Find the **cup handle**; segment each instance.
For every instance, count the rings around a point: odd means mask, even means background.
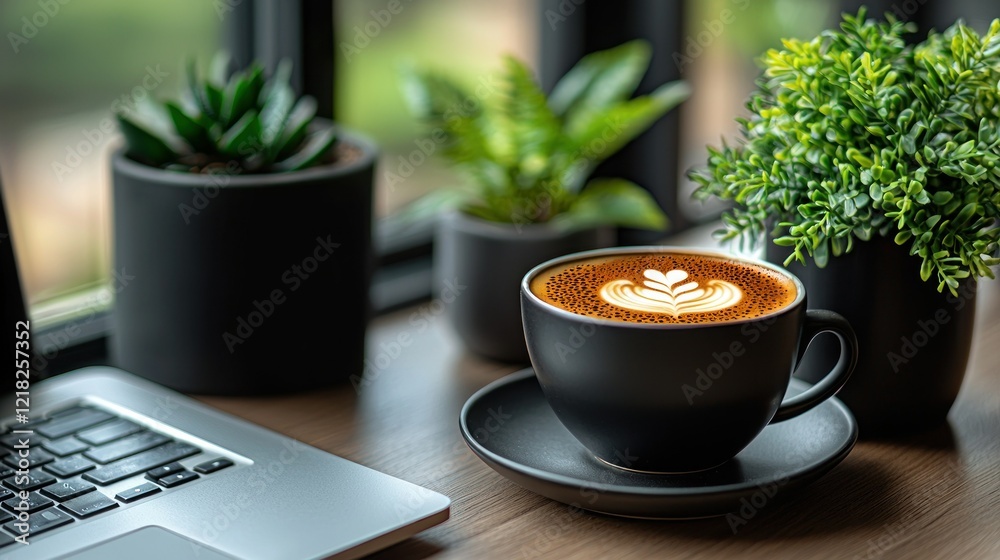
[[[797,365],[801,360],[811,341],[820,333],[829,332],[835,334],[840,341],[841,350],[838,362],[824,378],[803,393],[787,399],[782,402],[770,423],[775,423],[793,418],[809,410],[837,393],[847,381],[854,369],[858,359],[858,342],[854,331],[846,319],[834,312],[825,310],[807,310],[805,322],[797,353]]]

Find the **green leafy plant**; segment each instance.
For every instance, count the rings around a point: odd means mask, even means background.
[[[404,74],[404,94],[413,112],[433,130],[432,137],[440,141],[442,155],[471,179],[470,189],[445,192],[432,199],[460,207],[462,211],[486,220],[516,224],[547,223],[560,228],[577,229],[607,224],[661,230],[667,221],[650,193],[625,179],[601,178],[586,182],[596,165],[622,148],[690,94],[684,82],[669,82],[647,95],[631,98],[650,62],[649,45],[637,40],[583,57],[557,84],[547,98],[523,63],[507,56],[496,92],[481,88],[473,93],[438,73],[408,69]]]
[[[754,243],[770,234],[777,245],[793,248],[786,264],[796,260],[805,264],[808,255],[819,267],[875,235],[890,236],[922,260],[920,275],[925,282],[935,275],[938,291],[956,292],[960,280],[970,277],[995,277],[990,267],[997,264],[1000,206],[1000,23],[996,20],[982,37],[960,21],[942,33],[932,32],[920,43],[908,46],[903,35],[916,29],[890,17],[884,23],[870,20],[863,9],[855,16],[845,14],[839,30],[829,30],[808,41],[784,40],[784,50],[770,49],[762,59],[764,72],[747,105],[751,116],[738,120],[743,138],[739,145],[709,150],[708,165],[689,175],[700,184],[695,197],[717,197],[735,202],[733,209],[723,216],[722,238]]]
[[[180,99],[145,105],[135,114],[117,113],[116,117],[126,142],[126,155],[132,159],[154,166],[190,172],[203,172],[222,167],[229,173],[259,173],[293,171],[329,161],[337,135],[331,127],[311,127],[316,111],[316,101],[308,95],[297,99],[289,83],[291,66],[286,60],[280,64],[272,77],[266,79],[262,67],[257,63],[226,76],[228,57],[220,56],[213,63],[212,77],[199,77],[193,60],[187,65],[187,86]]]

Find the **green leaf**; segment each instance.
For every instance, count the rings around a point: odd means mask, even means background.
[[[394,231],[411,226],[417,226],[422,225],[439,217],[446,212],[459,209],[473,200],[473,195],[468,190],[444,188],[440,188],[432,191],[408,204],[384,219],[390,229]]]
[[[820,268],[825,268],[828,263],[830,254],[828,242],[825,238],[817,244],[813,251],[813,257],[816,265]]]
[[[535,177],[543,173],[560,131],[560,124],[548,105],[544,94],[536,83],[525,65],[512,57],[504,58],[505,70],[504,80],[505,90],[501,106],[515,147],[517,159],[520,163],[519,170],[524,176]]]
[[[221,119],[221,114],[224,94],[221,89],[207,82],[203,83],[203,98],[206,104],[208,114]]]
[[[164,105],[177,133],[192,149],[206,152],[211,151],[214,147],[214,143],[211,141],[208,129],[199,122],[199,120],[190,116],[175,102],[167,102]]]
[[[281,139],[290,115],[296,102],[294,93],[290,85],[285,83],[271,89],[265,100],[260,114],[263,129],[262,140],[276,155],[277,149],[276,142]],[[299,121],[295,124],[301,124],[303,117],[310,121],[315,115],[315,109],[307,115],[299,115]]]
[[[614,154],[637,136],[648,129],[651,125],[690,95],[690,87],[684,82],[671,82],[662,86],[647,96],[641,96],[605,109],[586,113],[574,122],[567,124],[566,133],[573,151],[585,155],[593,166]]]
[[[231,57],[226,51],[220,51],[214,55],[209,65],[208,80],[220,88],[224,86],[228,80]]]
[[[589,182],[572,203],[567,211],[552,219],[552,224],[557,227],[574,230],[606,225],[663,231],[667,224],[666,217],[650,193],[633,183],[622,179],[596,179]]]
[[[309,167],[323,160],[329,153],[337,138],[335,129],[329,127],[307,137],[303,147],[289,158],[275,164],[275,168],[281,171],[294,171]]]
[[[924,259],[921,264],[920,271],[920,279],[926,282],[930,277],[933,271],[933,262],[928,259]]]
[[[467,103],[467,101],[479,101],[450,79],[437,73],[419,70],[410,65],[402,65],[400,69],[400,82],[403,98],[412,114],[422,119],[430,121],[434,125],[441,125],[451,114],[457,117],[478,115],[481,111],[481,103]]]
[[[949,203],[952,199],[954,195],[950,192],[946,191],[938,191],[931,197],[934,203],[939,206],[943,206]]]
[[[274,159],[281,160],[291,156],[302,142],[315,115],[317,108],[315,100],[310,96],[303,96],[296,104],[287,118],[280,137],[274,139],[271,150]]]
[[[201,112],[211,118],[216,118],[219,116],[206,97],[205,91],[198,77],[196,62],[194,58],[189,58],[186,65],[186,73],[187,89],[190,96]]]
[[[126,155],[130,158],[150,165],[159,166],[174,161],[177,157],[177,153],[169,146],[167,142],[155,135],[144,127],[121,114],[116,114],[116,118],[126,142]]]
[[[228,130],[223,134],[218,143],[219,152],[230,157],[236,158],[257,152],[260,148],[260,140],[262,129],[259,116],[256,111],[251,110],[246,113]]]
[[[224,127],[229,126],[256,104],[262,83],[262,68],[255,66],[246,73],[236,73],[227,85],[223,95],[220,113],[220,120]]]
[[[548,102],[553,111],[556,115],[570,119],[574,113],[594,111],[627,99],[635,90],[649,66],[651,51],[649,44],[642,40],[634,40],[613,48],[589,54],[576,63],[555,85]]]

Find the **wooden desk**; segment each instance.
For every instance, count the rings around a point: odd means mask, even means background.
[[[488,468],[467,448],[458,431],[459,408],[476,389],[518,368],[477,359],[463,351],[440,312],[440,304],[426,304],[377,319],[370,330],[369,357],[384,366],[359,392],[351,386],[312,394],[271,398],[204,398],[212,405],[357,462],[449,495],[453,501],[451,520],[375,556],[380,559],[411,558],[738,558],[885,558],[1000,559],[1000,285],[1000,280],[981,286],[973,356],[961,395],[951,413],[949,427],[923,437],[893,444],[861,442],[841,465],[799,495],[768,505],[735,534],[724,518],[684,522],[637,521],[584,513],[526,491]]]

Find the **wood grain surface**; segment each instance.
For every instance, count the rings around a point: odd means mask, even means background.
[[[680,522],[637,521],[585,513],[526,491],[488,468],[464,444],[458,430],[459,409],[474,391],[520,367],[481,360],[464,352],[448,325],[439,302],[431,302],[376,319],[370,329],[368,354],[375,371],[357,391],[352,384],[324,392],[268,398],[202,398],[209,404],[338,455],[448,495],[453,501],[451,520],[374,556],[379,559],[579,558],[790,559],[824,558],[947,559],[1000,559],[1000,282],[986,282],[980,287],[973,354],[960,397],[951,411],[949,425],[928,434],[892,443],[861,441],[842,464],[799,494],[767,505],[734,532],[725,518]]]

